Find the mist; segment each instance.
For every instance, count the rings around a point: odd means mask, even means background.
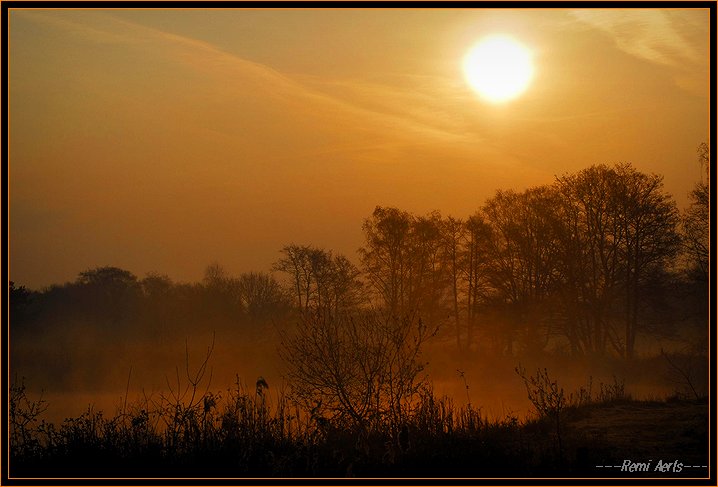
[[[619,261],[610,284],[606,277],[581,284],[595,294],[613,288],[597,310],[576,311],[577,289],[570,270],[585,265],[567,253],[581,242],[592,253],[590,240],[564,240],[558,224],[568,224],[566,205],[581,205],[581,199],[546,207],[556,196],[574,194],[590,179],[623,178],[624,184],[645,184],[651,179],[627,166],[596,166],[558,180],[552,187],[532,188],[523,192],[498,191],[469,219],[458,219],[435,212],[420,216],[395,208],[378,207],[364,221],[357,265],[340,253],[310,245],[289,244],[278,250],[272,267],[234,276],[216,261],[207,265],[202,282],[183,283],[153,272],[141,278],[124,269],[107,266],[80,271],[76,280],[35,291],[11,282],[11,371],[15,381],[24,378],[30,391],[49,400],[48,417],[58,422],[92,407],[111,412],[133,398],[165,393],[200,363],[210,348],[208,389],[222,391],[238,380],[251,386],[260,376],[268,380],[270,395],[291,389],[287,363],[280,358],[282,348],[308,314],[323,313],[328,316],[357,315],[369,309],[381,309],[396,316],[413,315],[437,331],[421,348],[422,371],[438,395],[449,397],[459,405],[479,407],[492,419],[514,414],[524,419],[534,413],[515,367],[548,368],[567,391],[621,380],[632,398],[661,398],[686,393],[687,383],[666,353],[691,361],[692,386],[707,392],[705,348],[707,297],[701,275],[705,257],[684,243],[704,236],[685,234],[683,247],[673,241],[682,229],[670,196],[653,183],[653,215],[670,223],[652,248],[644,247],[654,265],[640,279],[635,323],[624,323],[627,300],[614,290],[622,289]],[[630,349],[620,334],[623,327],[634,326],[635,342]],[[603,313],[604,330],[598,329],[595,312]],[[517,234],[523,217],[531,233]],[[576,325],[587,327],[588,336],[577,334]],[[539,252],[539,259],[520,252]],[[603,342],[593,338],[600,331]]]

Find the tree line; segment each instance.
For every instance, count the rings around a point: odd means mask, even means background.
[[[676,334],[675,323],[705,324],[707,316],[709,177],[697,184],[683,214],[663,187],[662,176],[640,172],[629,164],[591,166],[578,172],[557,177],[553,183],[521,190],[499,190],[468,218],[443,217],[437,210],[421,216],[393,207],[377,207],[363,223],[364,242],[358,251],[358,266],[346,256],[310,245],[287,244],[269,272],[249,272],[233,278],[218,263],[208,266],[202,283],[188,284],[173,282],[168,276],[152,273],[141,279],[121,268],[102,267],[81,272],[75,281],[34,292],[10,282],[10,313],[12,330],[30,330],[66,319],[82,320],[122,330],[130,322],[154,333],[172,333],[172,328],[199,322],[257,331],[272,326],[287,327],[309,316],[335,317],[341,322],[368,309],[380,310],[385,322],[399,323],[413,315],[463,352],[488,347],[506,354],[530,353],[559,348],[573,354],[635,356],[640,334]],[[708,151],[706,144],[699,147],[699,159],[708,171]]]
[[[500,190],[469,218],[443,217],[437,210],[421,217],[396,208],[379,207],[362,223],[365,241],[359,252],[361,268],[354,267],[344,258],[311,246],[290,245],[282,249],[283,256],[274,268],[290,276],[297,306],[305,312],[315,308],[332,315],[362,303],[371,303],[394,318],[416,314],[431,325],[441,325],[445,335],[452,335],[458,350],[474,349],[479,339],[489,341],[505,353],[541,351],[552,345],[565,344],[573,354],[614,354],[628,358],[634,357],[638,332],[670,333],[672,323],[666,321],[681,315],[696,302],[674,296],[676,286],[707,306],[708,232],[708,182],[700,182],[690,196],[691,204],[682,216],[658,175],[641,173],[627,163],[613,166],[597,165],[556,179],[555,183],[531,188],[524,191]],[[700,153],[707,168],[707,150]]]
[[[99,335],[126,340],[147,340],[159,343],[192,335],[197,331],[227,330],[259,340],[273,324],[288,321],[292,311],[288,296],[279,281],[268,272],[247,272],[235,277],[229,276],[222,266],[215,263],[207,267],[202,281],[194,283],[175,282],[165,274],[151,273],[140,279],[128,270],[110,266],[100,267],[81,272],[74,282],[50,286],[38,292],[10,282],[10,326],[14,338],[40,338],[50,331],[72,330],[80,326],[91,329]]]

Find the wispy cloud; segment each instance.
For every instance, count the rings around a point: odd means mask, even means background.
[[[96,14],[90,17],[76,16],[72,19],[36,10],[19,10],[15,13],[50,26],[64,30],[87,41],[101,43],[123,43],[141,48],[161,49],[163,54],[208,76],[225,77],[229,75],[251,80],[253,88],[259,90],[262,95],[280,101],[290,102],[295,106],[300,102],[305,104],[313,114],[330,113],[334,116],[350,118],[358,125],[384,133],[390,131],[399,137],[403,135],[413,138],[418,135],[442,141],[463,139],[462,128],[437,109],[435,101],[428,95],[392,86],[348,80],[329,82],[287,75],[269,66],[246,59],[225,51],[209,43],[123,20],[106,14]]]
[[[687,63],[696,63],[700,61],[698,49],[681,35],[674,25],[675,20],[668,11],[658,9],[612,10],[590,10],[574,10],[573,15],[578,19],[609,34],[620,49],[629,54],[648,61],[669,66],[681,66]]]
[[[628,54],[649,62],[672,68],[676,84],[689,91],[705,93],[705,84],[696,76],[705,76],[703,72],[696,73],[696,69],[704,62],[707,55],[705,50],[708,40],[708,10],[683,9],[578,9],[571,12],[578,21],[604,32],[611,37],[618,48]],[[689,38],[686,33],[694,34]]]

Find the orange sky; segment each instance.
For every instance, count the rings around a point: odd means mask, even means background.
[[[682,207],[700,174],[695,148],[709,137],[709,10],[673,9],[606,10],[418,9],[374,10],[9,10],[9,113],[10,279],[33,288],[74,279],[79,271],[105,264],[126,268],[141,277],[154,270],[181,281],[199,281],[206,265],[217,260],[231,273],[269,269],[281,247],[291,242],[311,244],[347,254],[351,259],[362,242],[361,224],[376,205],[395,206],[420,214],[436,209],[461,218],[473,213],[497,188],[522,188],[551,182],[555,176],[597,163],[631,162],[640,170],[665,175],[665,186]],[[495,33],[510,35],[533,50],[535,80],[523,96],[501,105],[486,105],[466,84],[460,67],[464,53],[483,36]]]

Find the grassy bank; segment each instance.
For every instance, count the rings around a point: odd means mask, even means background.
[[[261,385],[249,388],[238,381],[225,391],[211,392],[191,388],[127,402],[112,415],[89,409],[82,415],[54,425],[41,420],[45,403],[29,398],[22,383],[12,387],[10,477],[486,477],[566,477],[705,476],[708,470],[692,467],[707,465],[708,407],[706,401],[679,399],[660,401],[634,401],[624,395],[618,383],[603,387],[596,398],[587,389],[564,397],[560,406],[551,409],[551,387],[543,389],[545,410],[532,418],[486,418],[478,408],[455,406],[449,397],[436,397],[429,388],[419,392],[408,416],[399,423],[380,421],[358,426],[337,418],[314,417],[281,394],[271,401]],[[653,462],[650,472],[626,472],[616,468],[628,459],[634,462]],[[687,464],[680,472],[662,472],[653,470],[659,460]]]

